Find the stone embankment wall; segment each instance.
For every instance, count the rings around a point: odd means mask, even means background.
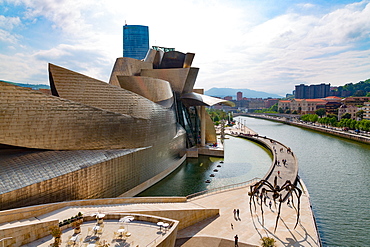
[[[362,136],[358,134],[354,134],[342,131],[334,130],[336,129],[325,128],[308,124],[290,121],[279,118],[272,117],[263,115],[249,114],[245,115],[247,116],[264,119],[268,120],[275,121],[299,127],[310,129],[321,132],[353,140],[365,143],[370,144],[370,137]]]

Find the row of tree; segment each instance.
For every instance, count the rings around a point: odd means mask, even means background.
[[[233,113],[231,112],[226,112],[222,110],[207,108],[206,109],[207,113],[209,114],[211,118],[215,125],[219,125],[221,120],[225,120],[229,122],[227,123],[231,123],[233,120]]]
[[[367,120],[363,119],[359,121],[351,119],[346,118],[342,118],[339,122],[334,114],[334,116],[319,117],[317,114],[305,114],[307,115],[303,115],[299,118],[303,121],[308,122],[313,122],[313,123],[317,122],[324,125],[336,127],[346,128],[356,130],[370,131],[370,120]]]

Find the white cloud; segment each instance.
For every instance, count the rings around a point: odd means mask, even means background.
[[[21,21],[19,17],[6,17],[2,15],[0,15],[0,28],[8,30],[11,30],[15,27],[13,26],[17,26],[21,24]]]
[[[0,54],[0,79],[15,82],[19,82],[41,84],[48,84],[46,82],[48,77],[46,64],[41,62],[33,57],[32,55],[23,53],[17,53],[14,55],[8,55]]]
[[[1,30],[0,28],[0,43],[2,40],[2,42],[14,44],[17,43],[18,40],[17,35],[13,35],[9,32],[5,30]]]
[[[300,83],[319,83],[323,81],[330,82],[336,86],[357,78],[361,80],[369,78],[369,51],[356,51],[357,42],[369,37],[370,24],[368,20],[370,4],[351,4],[323,16],[303,16],[296,13],[288,13],[269,20],[256,26],[244,35],[244,49],[239,51],[243,54],[229,67],[238,68],[219,76],[219,85],[228,83],[232,77],[232,86],[240,88],[249,88],[283,94],[294,89],[294,85]],[[239,68],[241,64],[245,64],[245,68]]]
[[[369,60],[369,50],[359,51],[357,47],[363,41],[369,42],[370,34],[370,3],[366,1],[340,6],[328,11],[316,4],[306,2],[295,6],[291,5],[273,18],[261,15],[265,12],[260,12],[262,4],[242,1],[160,0],[155,2],[142,0],[130,1],[113,0],[103,1],[84,0],[80,1],[64,0],[17,0],[13,3],[25,6],[26,11],[25,16],[8,18],[0,17],[0,28],[4,25],[10,28],[1,30],[0,41],[22,45],[20,34],[14,33],[11,28],[22,26],[21,20],[27,21],[27,28],[31,28],[46,19],[59,36],[40,48],[23,47],[29,51],[22,55],[23,62],[41,64],[32,71],[32,66],[21,66],[25,72],[17,70],[17,78],[27,79],[26,73],[33,76],[29,78],[45,78],[45,84],[48,77],[37,77],[37,73],[47,74],[42,68],[46,67],[48,61],[102,80],[108,80],[111,69],[116,58],[122,56],[122,27],[126,21],[128,25],[149,25],[150,44],[173,47],[180,51],[197,53],[193,65],[200,68],[196,87],[210,88],[214,86],[223,87],[246,88],[283,94],[293,91],[295,83],[318,83],[325,81],[335,84],[342,84],[348,81],[367,79],[370,69]],[[18,67],[21,60],[11,59]],[[0,75],[6,74],[5,69],[0,67]],[[7,52],[14,52],[10,46]]]

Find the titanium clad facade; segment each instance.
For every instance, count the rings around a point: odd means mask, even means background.
[[[99,150],[55,151],[20,149],[0,153],[0,165],[1,169],[0,178],[0,210],[54,202],[72,200],[116,197],[152,178],[156,175],[170,168],[180,160],[179,154],[185,145],[185,131],[173,138],[171,142],[152,147],[133,149]]]
[[[0,210],[45,203],[84,199],[117,197],[123,194],[133,195],[146,189],[174,170],[185,157],[186,147],[196,144],[199,133],[200,120],[197,111],[197,106],[221,101],[197,95],[181,98],[191,92],[199,69],[190,67],[194,54],[180,55],[174,53],[167,57],[167,66],[179,66],[180,68],[165,69],[155,68],[154,63],[161,65],[162,60],[142,61],[131,58],[118,58],[113,68],[109,83],[104,82],[49,63],[49,78],[52,96],[43,93],[4,82],[0,82]],[[215,134],[212,123],[207,124],[208,139],[214,141]],[[151,51],[154,58],[160,53]]]
[[[139,60],[144,59],[149,49],[149,31],[148,26],[134,25],[126,25],[124,26],[123,27],[123,57],[127,57],[137,59]]]

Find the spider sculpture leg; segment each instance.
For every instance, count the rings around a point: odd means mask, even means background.
[[[256,211],[256,207],[254,197],[254,193],[253,186],[250,186],[250,192],[247,194],[250,196],[249,201],[250,211],[252,215],[252,200]]]
[[[298,201],[298,206],[297,215],[297,219],[294,229],[295,229],[298,224],[300,215],[300,198],[302,194],[302,192],[299,188],[295,187],[294,191],[296,194]]]
[[[278,215],[277,215],[275,227],[274,232],[275,234],[277,227],[279,218],[280,218],[281,209],[281,205],[283,200],[282,201],[281,193],[280,195],[279,202]]]

